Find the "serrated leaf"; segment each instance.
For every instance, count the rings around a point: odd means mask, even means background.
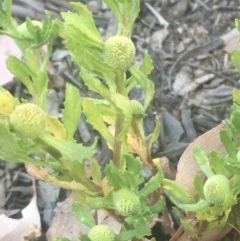
[[[124,154],[124,159],[125,159],[128,171],[134,174],[140,175],[138,174],[141,172],[142,166],[143,165],[140,159],[136,157],[131,154],[127,153],[128,154]]]
[[[90,206],[91,208],[96,209],[103,209],[101,208],[109,209],[113,209],[113,207],[112,198],[110,197],[87,197],[86,200],[86,204]]]
[[[221,174],[228,177],[231,176],[231,172],[228,169],[226,165],[226,157],[222,154],[216,151],[212,151],[210,155],[210,159],[211,165],[213,169],[216,174]]]
[[[152,59],[148,52],[145,52],[145,53],[144,57],[143,62],[140,67],[140,69],[142,72],[143,73],[146,75],[152,74],[151,73],[153,69],[154,68]]]
[[[102,178],[101,167],[98,162],[99,161],[93,160],[90,163],[91,175],[93,180],[97,183],[101,183]]]
[[[155,127],[153,131],[150,135],[149,137],[148,135],[149,145],[148,143],[148,147],[151,151],[152,146],[157,139],[159,138],[160,130],[160,122],[157,120],[155,120]]]
[[[119,23],[118,34],[128,36],[130,35],[134,22],[136,19],[139,13],[140,9],[140,1],[138,0],[130,0],[132,1],[126,0],[120,0],[118,1],[114,0],[108,1],[110,0],[104,0],[104,1],[111,9],[114,13]]]
[[[206,152],[199,146],[197,146],[193,148],[193,156],[196,161],[201,169],[207,177],[213,176],[214,174],[210,166],[209,160],[207,155]]]
[[[138,188],[139,182],[139,175],[134,175],[131,173],[125,170],[118,169],[113,162],[110,162],[106,167],[105,169],[106,177],[109,182],[115,189],[128,188],[132,190],[136,190]]]
[[[90,210],[86,210],[88,209],[80,203],[79,202],[75,202],[74,204],[73,202],[72,209],[73,213],[78,220],[82,223],[91,228],[95,226],[95,222],[91,212]]]
[[[134,78],[136,78],[137,82],[139,83],[146,93],[146,95],[144,103],[144,108],[146,111],[146,109],[149,105],[152,100],[152,99],[154,95],[155,90],[153,82],[138,68],[133,66],[132,65],[129,69],[129,70]]]
[[[221,142],[222,142],[230,157],[235,158],[237,154],[238,150],[238,149],[235,143],[232,141],[233,135],[230,129],[223,129],[225,130],[221,130],[220,133]]]
[[[204,184],[202,179],[201,179],[197,174],[194,178],[193,182],[195,189],[197,192],[198,196],[200,199],[204,199],[205,197],[203,193],[203,188]]]
[[[31,93],[33,93],[34,92],[32,84],[32,76],[36,76],[35,75],[27,65],[17,58],[13,56],[9,56],[6,63],[7,67],[11,72],[13,74],[25,85],[30,92]]]
[[[136,232],[136,238],[141,238],[148,235],[151,235],[151,230],[146,223],[143,216],[132,216],[134,217],[129,217],[124,220],[129,224],[132,225],[134,229]]]
[[[117,18],[119,22],[121,19],[121,12],[119,8],[118,1],[114,0],[104,0],[104,1],[107,5],[112,11]]]
[[[0,159],[14,162],[29,163],[37,165],[37,160],[32,159],[30,156],[37,153],[39,149],[38,145],[31,140],[22,140],[18,138],[15,134],[10,132],[8,122],[6,118],[0,117]]]
[[[129,98],[122,95],[118,93],[112,95],[112,99],[116,108],[118,108],[123,114],[125,119],[124,120],[124,126],[123,124],[122,129],[120,132],[118,137],[116,138],[126,138],[127,133],[130,127],[132,119],[132,106],[130,101]]]
[[[73,241],[67,238],[58,237],[53,240],[54,241]]]
[[[99,79],[91,74],[86,70],[82,68],[80,74],[84,82],[88,87],[90,90],[95,92],[101,95],[103,98],[108,99],[110,98],[111,93],[108,87],[103,84]]]
[[[109,103],[105,101],[105,102],[92,99],[88,98],[85,98],[82,103],[83,111],[86,116],[88,123],[90,123],[93,127],[96,130],[100,133],[111,146],[113,146],[114,141],[113,136],[108,129],[103,119],[105,114],[109,114],[103,111],[107,108],[111,109],[111,107]]]
[[[160,187],[162,186],[163,176],[163,174],[161,170],[159,169],[158,168],[158,172],[152,177],[150,179],[145,185],[139,192],[140,195],[145,196],[145,197],[149,195],[159,188]]]
[[[79,162],[81,163],[92,157],[95,151],[96,144],[96,140],[92,145],[93,146],[86,147],[81,144],[72,142],[70,141],[57,139],[51,135],[46,134],[41,137],[41,140],[47,144],[51,147],[54,148],[60,153],[65,156],[69,158],[70,160]]]
[[[81,107],[81,98],[80,94],[79,89],[78,89],[72,85],[67,83],[66,86],[65,95],[65,99],[63,113],[63,123],[67,133],[67,140],[73,140],[73,137],[75,132],[77,128],[78,122],[79,122],[82,110]]]
[[[232,90],[233,102],[236,102],[239,106],[240,102],[240,90],[235,88]]]
[[[240,70],[240,50],[233,50],[231,53],[231,59],[234,65],[237,69],[239,72]]]
[[[58,139],[66,139],[66,128],[65,130],[64,126],[56,116],[48,115],[47,117],[46,124],[48,132],[52,134],[52,135]]]
[[[132,240],[135,236],[136,238],[136,231],[134,230],[128,230],[126,231],[121,231],[117,236],[117,240],[119,241],[123,241]]]
[[[195,201],[193,197],[188,193],[184,187],[180,185],[176,182],[164,178],[163,181],[163,187],[167,194],[170,199],[173,203],[177,205],[181,203],[195,203]]]
[[[150,210],[152,214],[158,214],[162,212],[166,207],[165,199],[164,201],[163,198],[159,197],[159,200],[155,203],[149,207]]]
[[[11,12],[12,14],[12,0],[2,0],[0,3],[0,26],[5,30],[11,30],[11,32],[15,30],[15,26],[17,25],[15,21],[12,17]]]
[[[79,2],[77,3],[72,2],[71,5],[72,6],[77,10],[78,14],[70,13],[71,12],[63,13],[62,15],[64,19],[69,25],[73,25],[74,26],[79,30],[84,33],[90,38],[88,39],[94,40],[97,45],[98,43],[98,46],[102,44],[102,39],[101,35],[96,26],[93,19],[92,14],[88,8],[87,7],[87,6]],[[80,42],[83,40],[79,39]],[[80,24],[75,24],[78,23]]]

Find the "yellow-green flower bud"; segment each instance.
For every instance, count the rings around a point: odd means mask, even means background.
[[[0,114],[4,114],[7,115],[13,112],[17,104],[17,100],[12,96],[10,92],[6,90],[1,88],[0,91]]]
[[[97,225],[90,229],[88,236],[91,241],[114,241],[116,236],[114,232],[111,228],[106,225],[102,224],[98,225]]]
[[[133,43],[130,38],[123,36],[113,36],[108,39],[104,44],[104,58],[106,63],[110,66],[117,69],[122,69],[124,70],[131,65],[134,59],[135,55],[135,47]]]
[[[204,185],[203,190],[204,195],[207,202],[212,205],[223,205],[231,193],[230,187],[230,183],[227,177],[219,174],[218,175],[214,175],[208,178]]]
[[[36,138],[38,137],[44,132],[46,119],[46,113],[38,106],[34,104],[30,103],[25,103],[27,104],[22,104],[17,106],[10,116],[10,123],[11,127],[16,133],[17,134],[23,137],[32,138]]]
[[[141,208],[139,196],[129,189],[123,188],[116,192],[113,197],[113,202],[115,210],[121,215],[124,216],[131,216],[140,213]]]
[[[139,101],[135,100],[131,100],[132,109],[132,113],[135,118],[139,119],[143,118],[145,113],[144,110],[143,106],[142,105]]]

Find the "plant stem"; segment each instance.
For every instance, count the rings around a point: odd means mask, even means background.
[[[123,128],[125,116],[123,114],[121,110],[117,110],[116,116],[115,119],[115,133],[114,138],[113,157],[113,161],[118,168],[121,168],[122,164],[122,156],[123,142],[123,138],[120,134]],[[120,94],[124,95],[125,79],[125,72],[121,70],[120,69],[117,73],[116,78],[116,85],[117,87],[116,92]]]

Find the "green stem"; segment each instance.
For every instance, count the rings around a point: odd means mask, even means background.
[[[120,110],[117,110],[117,113],[115,119],[115,133],[114,138],[113,157],[113,161],[118,168],[121,168],[122,164],[122,160],[123,138],[120,134],[123,128],[125,116],[123,114]],[[125,79],[125,72],[121,70],[120,69],[117,73],[116,78],[116,84],[117,88],[116,92],[120,94],[124,95]]]

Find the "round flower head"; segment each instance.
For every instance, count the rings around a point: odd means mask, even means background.
[[[204,185],[203,190],[203,191],[205,198],[209,204],[216,205],[223,205],[227,197],[229,197],[230,194],[231,196],[230,184],[228,178],[222,175],[218,174],[219,175],[215,175],[208,178]]]
[[[131,65],[134,59],[135,55],[135,47],[132,41],[128,37],[122,36],[113,36],[108,39],[104,44],[104,58],[107,64],[112,67],[118,69],[125,69]]]
[[[125,189],[121,189],[114,194],[113,198],[113,202],[115,209],[120,215],[125,216],[131,216],[139,213],[141,209],[140,200],[139,196],[137,195],[132,191],[128,189],[124,188]]]
[[[23,137],[33,138],[37,138],[38,137],[43,133],[45,126],[46,119],[46,115],[44,111],[41,108],[34,104],[30,103],[25,103],[27,104],[22,104],[17,106],[10,116],[10,123],[12,128],[16,133],[17,134]]]
[[[109,227],[106,225],[100,224],[102,225],[97,225],[90,229],[88,236],[91,241],[114,241],[115,239],[115,234],[113,230]]]

